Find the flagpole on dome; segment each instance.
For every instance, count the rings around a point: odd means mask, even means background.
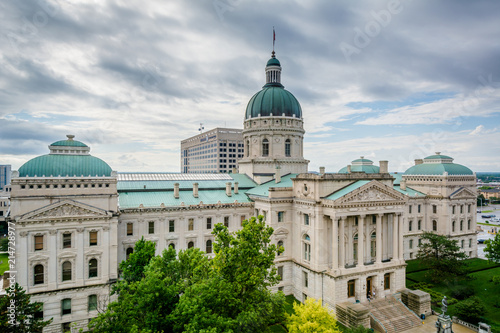
[[[275,58],[275,50],[274,52],[275,44],[275,29],[273,25],[273,45],[272,58]]]

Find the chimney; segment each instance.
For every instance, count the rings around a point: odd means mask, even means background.
[[[423,164],[423,159],[415,159],[415,165]]]
[[[237,182],[235,182],[234,185],[234,193],[237,194],[238,194],[239,189],[238,188],[239,183]]]
[[[193,183],[193,196],[194,198],[198,198],[198,185],[200,184],[196,183]]]
[[[325,167],[323,166],[319,168],[319,171],[321,175],[324,175],[325,173]]]
[[[174,198],[177,199],[179,198],[179,183],[174,183]]]
[[[349,173],[350,175],[351,171],[351,165],[348,165],[347,168],[347,173]]]
[[[231,187],[231,182],[226,182],[226,194],[229,198],[230,197],[232,196]]]
[[[275,179],[275,183],[280,183],[281,181],[281,179],[280,166],[276,166]]]
[[[388,173],[388,161],[379,161],[380,169],[379,173]]]
[[[235,167],[232,168],[232,173],[235,174],[237,173],[237,168]]]
[[[406,191],[406,181],[405,179],[401,179],[400,184],[400,188],[401,190]]]

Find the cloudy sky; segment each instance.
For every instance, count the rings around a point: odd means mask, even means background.
[[[247,102],[265,84],[264,67],[272,50],[272,27],[276,28],[276,54],[283,67],[282,84],[300,100],[305,121],[305,157],[311,161],[310,171],[323,166],[334,172],[362,155],[375,161],[389,160],[390,171],[404,171],[414,160],[440,151],[476,171],[500,171],[500,1],[342,1],[168,0],[158,1],[9,0],[0,2],[0,164],[11,164],[15,170],[30,158],[48,153],[47,145],[70,134],[91,146],[93,155],[102,158],[117,171],[180,171],[180,140],[198,133],[199,122],[207,129],[218,127],[241,128]]]

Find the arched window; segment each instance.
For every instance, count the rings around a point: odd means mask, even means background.
[[[291,144],[290,139],[287,139],[285,142],[285,155],[286,157],[290,157],[291,155]]]
[[[278,249],[282,247],[283,247],[283,254],[284,252],[284,244],[282,240],[278,241],[277,245]],[[279,255],[281,255],[280,253]]]
[[[266,139],[265,138],[262,142],[262,156],[269,156],[269,141]]]
[[[173,248],[175,251],[175,244],[174,243],[170,243],[169,246],[169,248]]]
[[[194,242],[190,241],[188,244],[188,249],[191,248],[195,247],[194,246]]]
[[[212,242],[211,240],[207,240],[206,243],[206,252],[207,254],[212,253]]]
[[[70,281],[72,278],[72,266],[70,262],[69,261],[65,261],[62,265],[62,281]]]
[[[311,260],[311,249],[310,238],[306,233],[303,238],[304,259],[304,260],[309,261]]]
[[[89,278],[97,277],[98,275],[97,259],[94,258],[94,259],[89,260]]]
[[[35,285],[44,283],[44,266],[42,265],[36,265],[34,268],[34,283]]]
[[[435,220],[432,221],[433,225],[433,231],[437,231],[437,221]]]
[[[376,232],[373,232],[371,235],[371,257],[375,257],[376,255]]]
[[[130,248],[127,248],[126,253],[126,260],[128,260],[130,256],[133,252],[133,248],[132,247],[128,247]]]
[[[358,259],[358,234],[356,234],[354,235],[353,248],[353,259],[356,263]]]

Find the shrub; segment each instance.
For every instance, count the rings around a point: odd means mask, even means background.
[[[474,295],[474,290],[472,286],[466,285],[455,285],[455,286],[451,288],[450,292],[452,297],[457,299],[458,300],[463,300],[468,298]]]
[[[465,321],[473,324],[477,324],[481,319],[486,310],[485,306],[482,304],[481,300],[477,297],[471,297],[466,300],[460,302],[456,305],[455,309],[455,313],[457,317]]]

